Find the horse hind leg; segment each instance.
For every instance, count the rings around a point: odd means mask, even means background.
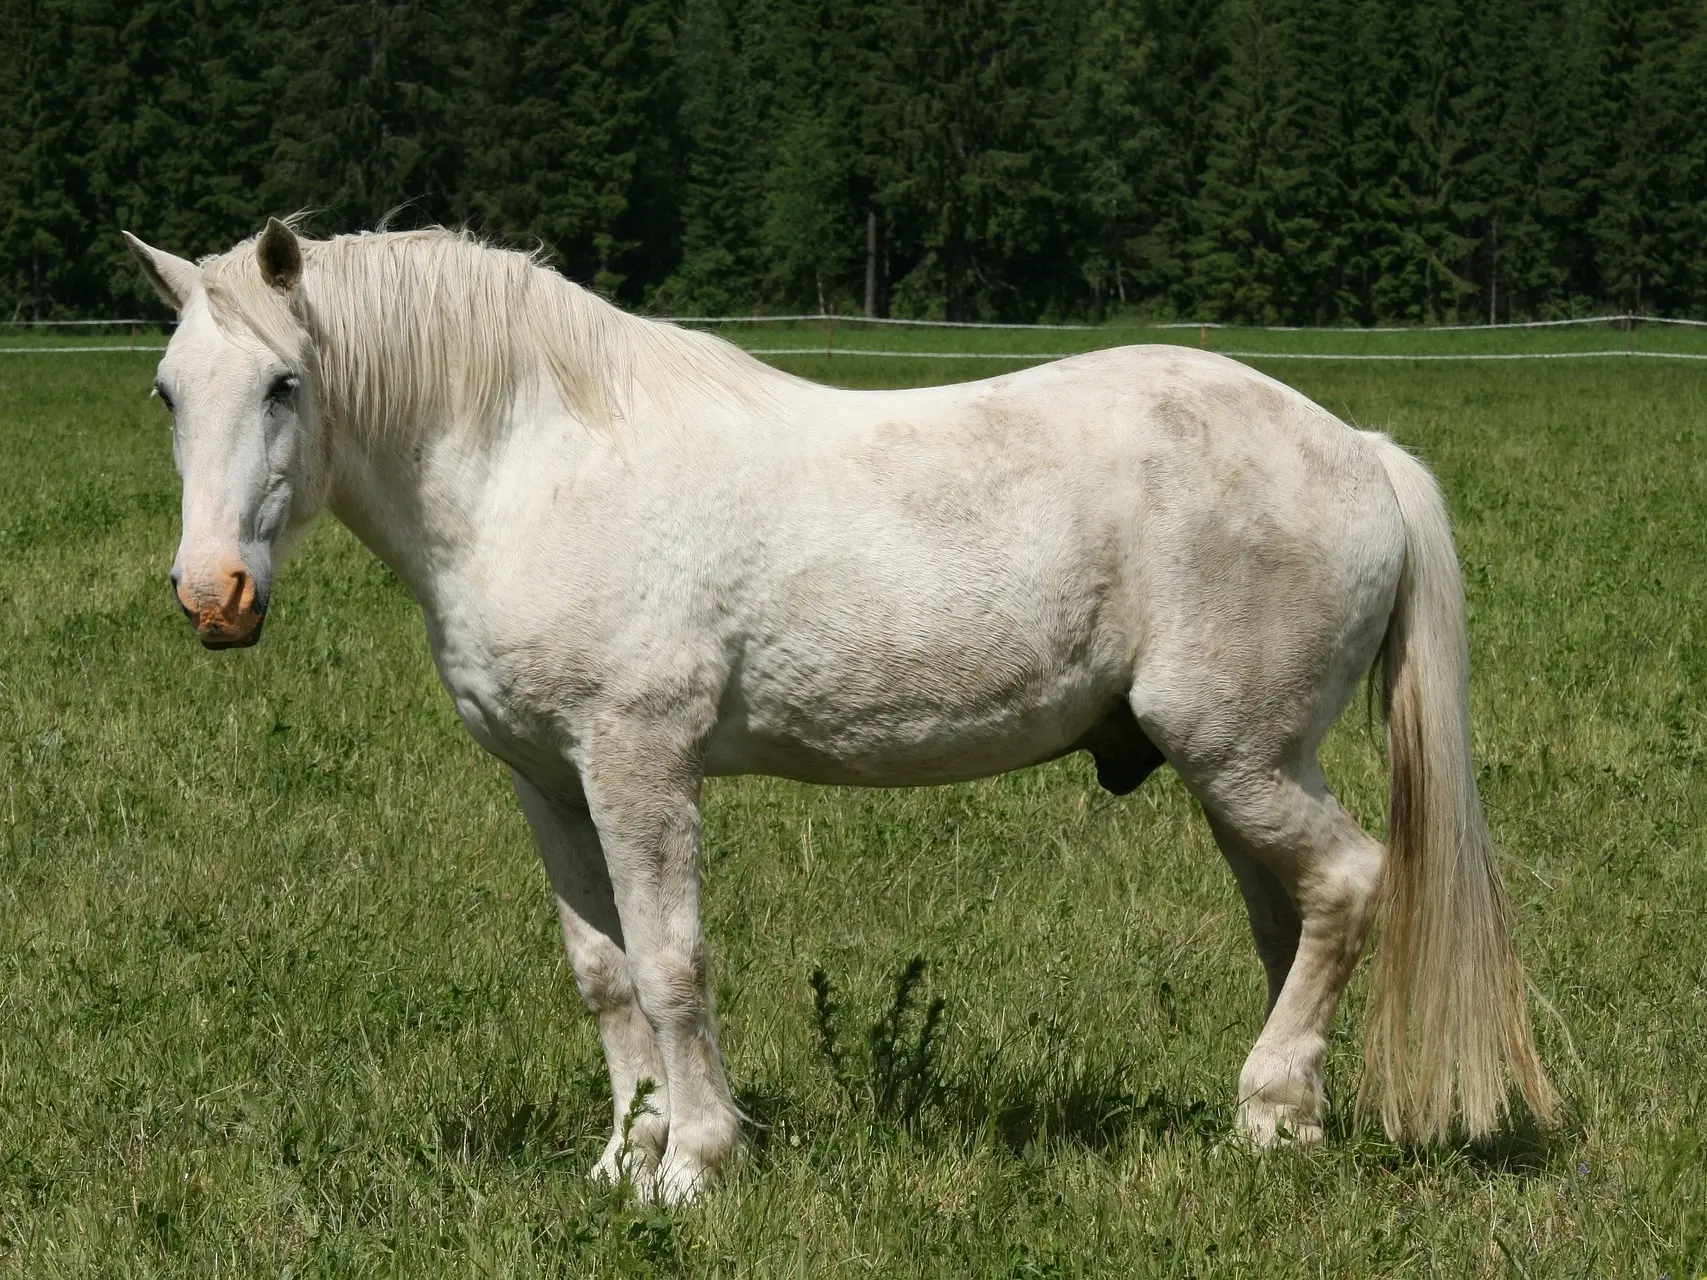
[[[1307,766],[1288,771],[1238,771],[1203,784],[1199,791],[1219,844],[1239,879],[1269,983],[1269,1016],[1240,1073],[1238,1123],[1248,1137],[1261,1146],[1287,1136],[1306,1141],[1320,1141],[1326,1112],[1323,1061],[1335,1008],[1362,949],[1373,914],[1382,856],[1382,848],[1352,821],[1326,787],[1312,758]]]
[[[1268,995],[1265,1017],[1273,1012],[1296,957],[1302,926],[1297,909],[1285,887],[1235,831],[1212,819],[1210,824],[1218,845],[1234,875],[1245,903],[1251,933],[1267,979]]]
[[[1259,542],[1220,546],[1216,573],[1178,588],[1188,592],[1151,636],[1129,694],[1135,717],[1201,804],[1242,890],[1268,981],[1269,1015],[1240,1073],[1238,1124],[1251,1139],[1265,1146],[1283,1135],[1319,1141],[1326,1115],[1323,1063],[1334,1011],[1361,951],[1374,913],[1384,851],[1346,813],[1325,784],[1316,749],[1353,696],[1383,642],[1405,560],[1404,531],[1390,510],[1390,488],[1369,465],[1311,499],[1339,531],[1338,551],[1315,536],[1289,539],[1272,530]]]

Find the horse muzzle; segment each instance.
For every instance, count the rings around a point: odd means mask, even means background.
[[[226,562],[209,578],[185,585],[174,572],[172,579],[173,593],[180,609],[189,620],[203,646],[210,649],[226,649],[247,647],[260,642],[267,605],[253,575],[241,564]]]

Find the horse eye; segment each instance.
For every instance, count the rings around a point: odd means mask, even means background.
[[[271,402],[281,404],[288,400],[299,384],[296,376],[287,373],[279,375],[273,379],[266,394],[266,399]]]
[[[153,389],[154,393],[160,400],[169,413],[175,414],[175,408],[171,397],[162,385],[156,383]]]

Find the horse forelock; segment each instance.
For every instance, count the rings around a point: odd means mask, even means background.
[[[253,238],[200,264],[213,318],[225,328],[243,327],[295,369],[310,373],[323,417],[336,427],[376,437],[430,430],[486,432],[503,423],[518,396],[542,380],[554,385],[566,406],[590,427],[611,431],[629,417],[639,394],[666,408],[686,392],[715,390],[758,401],[768,368],[717,338],[626,314],[542,264],[538,255],[489,246],[468,232],[437,229],[300,240],[305,267],[300,285],[284,294],[263,280]]]

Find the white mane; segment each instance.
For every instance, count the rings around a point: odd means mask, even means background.
[[[340,427],[371,434],[415,431],[430,423],[444,429],[482,430],[502,422],[516,395],[545,375],[555,384],[567,405],[590,426],[608,430],[628,417],[638,391],[667,406],[685,391],[719,391],[752,402],[778,373],[715,337],[627,314],[541,264],[537,256],[488,246],[469,233],[437,228],[420,231],[339,236],[325,241],[301,239],[303,278],[287,298],[262,280],[253,239],[199,264],[216,319],[245,326],[296,370],[311,372],[323,416]]]

